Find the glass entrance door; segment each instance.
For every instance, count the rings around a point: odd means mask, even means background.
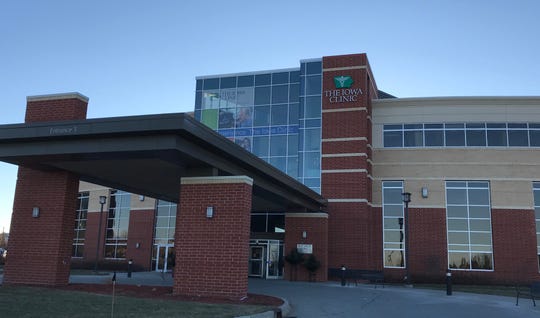
[[[283,266],[282,261],[282,257],[279,257],[283,254],[282,247],[280,241],[274,240],[269,240],[267,246],[268,246],[267,250],[266,273],[266,279],[278,279],[282,277],[282,270]]]
[[[154,271],[163,272],[167,272],[172,271],[173,267],[175,254],[174,253],[174,247],[171,243],[166,245],[154,245],[153,258],[153,267]]]
[[[254,277],[263,277],[264,275],[263,267],[264,263],[265,250],[264,246],[250,246],[249,272],[249,276]]]

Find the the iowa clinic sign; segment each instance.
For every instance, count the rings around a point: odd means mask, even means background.
[[[354,102],[358,101],[358,97],[363,94],[362,90],[359,88],[351,88],[354,82],[351,76],[346,76],[342,75],[334,77],[334,81],[335,89],[329,90],[325,90],[324,93],[325,98],[329,98],[328,99],[330,103],[341,103]]]

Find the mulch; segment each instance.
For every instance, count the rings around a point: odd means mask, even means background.
[[[247,298],[240,300],[211,297],[181,296],[172,294],[172,287],[154,286],[130,285],[125,285],[117,284],[115,287],[115,295],[151,299],[173,300],[182,301],[188,301],[217,304],[235,304],[258,305],[277,307],[283,305],[283,300],[272,296],[253,294],[248,294]],[[72,284],[55,288],[64,290],[75,291],[79,291],[100,294],[112,294],[112,284]]]

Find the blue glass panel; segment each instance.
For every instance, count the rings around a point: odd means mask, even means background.
[[[219,87],[219,78],[211,78],[209,79],[204,79],[203,85],[203,89],[205,90],[212,89],[218,89]]]
[[[236,126],[237,128],[248,127],[252,127],[253,125],[253,111],[252,107],[239,107],[237,108],[236,121]]]
[[[299,95],[300,91],[299,90],[300,88],[298,83],[294,83],[296,84],[290,84],[289,87],[289,102],[294,103],[298,102],[299,100]]]
[[[271,127],[270,128],[270,134],[273,135],[278,135],[287,134],[287,126],[273,126]]]
[[[219,112],[219,128],[230,128],[234,127],[235,123],[235,118],[234,120],[235,114],[235,109],[233,108],[231,109],[220,109]]]
[[[254,86],[254,76],[252,75],[248,75],[246,76],[239,76],[238,79],[237,86],[240,87],[247,87]]]
[[[270,141],[270,155],[273,156],[285,156],[287,152],[287,136],[285,135],[280,135],[278,136],[271,136]]]
[[[305,128],[317,128],[321,127],[321,119],[309,119],[305,120]]]
[[[322,73],[322,62],[318,61],[320,62],[311,62],[307,63],[307,70],[306,74],[318,74]]]
[[[234,129],[222,129],[218,130],[218,133],[225,137],[234,137]]]
[[[272,86],[272,103],[274,104],[287,103],[289,99],[288,96],[288,85],[279,85],[275,86]]]
[[[299,131],[299,126],[297,125],[290,125],[292,126],[288,126],[288,133],[291,134],[297,134]]]
[[[271,108],[271,125],[286,125],[288,122],[288,105],[286,104],[283,104],[279,105],[272,105]]]
[[[194,116],[197,121],[201,121],[201,110],[195,110]]]
[[[296,134],[292,135],[288,135],[288,149],[287,153],[289,156],[292,155],[297,155],[298,153],[298,135]]]
[[[304,178],[309,178],[314,177],[319,178],[320,176],[320,153],[318,152],[307,152],[305,153],[304,154],[305,161],[304,172]]]
[[[270,104],[270,94],[271,90],[269,85],[265,87],[256,87],[255,90],[255,105],[259,105]]]
[[[272,76],[272,85],[279,84],[283,84],[288,83],[289,77],[289,73],[287,72],[282,72],[278,73],[273,73]]]
[[[260,127],[258,128],[253,128],[253,135],[268,135],[270,134],[270,130],[269,127]]]
[[[290,176],[294,178],[298,177],[298,157],[288,157],[287,160],[287,169],[286,173]]]
[[[251,136],[252,134],[252,129],[246,128],[242,128],[244,129],[236,129],[236,136]]]
[[[309,187],[320,187],[320,178],[305,178],[304,180],[304,184]]]
[[[247,136],[243,137],[239,137],[235,138],[235,143],[237,144],[246,150],[251,152],[252,148],[251,147],[252,142],[251,137]]]
[[[271,83],[271,74],[257,74],[259,75],[255,75],[255,85],[257,86],[270,85]]]
[[[236,86],[236,77],[226,77],[220,79],[220,88],[235,88]]]
[[[290,72],[290,77],[289,82],[291,83],[295,83],[300,81],[300,71],[292,71],[294,72]]]
[[[269,150],[269,137],[267,136],[254,136],[253,139],[253,153],[258,156],[260,157],[264,157],[268,156]]]
[[[321,78],[320,74],[315,76],[309,76],[305,77],[306,85],[306,90],[305,94],[308,95],[320,95],[322,90]]]
[[[198,91],[200,92],[196,92],[195,99],[195,109],[201,109],[202,103],[202,92]]]
[[[305,147],[304,148],[305,151],[316,151],[320,150],[321,140],[321,133],[320,129],[305,129],[304,132],[305,137],[304,142]]]
[[[305,118],[320,118],[321,116],[321,97],[319,96],[308,96],[310,97],[306,97],[305,116]]]
[[[196,79],[196,90],[202,90],[203,88],[203,81],[202,79],[198,79],[197,81]]]
[[[254,126],[269,126],[270,124],[270,106],[257,106],[259,107],[254,107]]]
[[[270,164],[277,168],[283,172],[286,172],[286,166],[287,160],[286,162],[286,157],[271,157],[270,160]]]
[[[294,104],[289,104],[289,124],[298,124],[299,122],[299,104],[297,103],[292,103]]]

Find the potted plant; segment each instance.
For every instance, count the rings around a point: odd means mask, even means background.
[[[290,251],[290,253],[285,256],[285,260],[291,265],[290,278],[290,280],[293,281],[293,271],[294,273],[294,280],[296,280],[297,276],[297,265],[303,262],[303,254],[300,253],[297,248],[295,248]]]
[[[308,270],[309,274],[309,280],[311,281],[315,281],[316,273],[316,271],[320,268],[321,264],[321,262],[312,254],[310,254],[304,262],[303,264],[306,269]]]

